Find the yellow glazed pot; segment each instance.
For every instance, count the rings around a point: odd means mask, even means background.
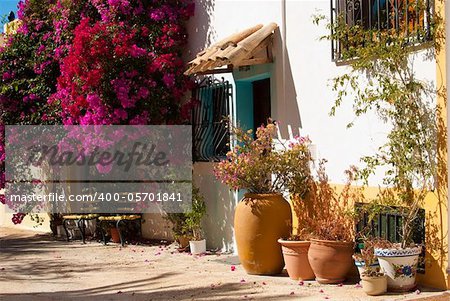
[[[281,273],[284,267],[284,264],[281,246],[278,242],[278,238],[287,237],[291,233],[292,217],[291,208],[288,202],[283,198],[281,194],[253,194],[247,193],[236,207],[234,225],[236,239],[239,258],[242,265],[248,274],[263,275],[275,275]]]

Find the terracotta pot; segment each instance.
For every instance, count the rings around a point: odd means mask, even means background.
[[[280,244],[276,241],[282,237],[286,237],[290,234],[292,221],[291,207],[281,194],[245,194],[244,198],[241,200],[236,208],[234,224],[235,235],[240,262],[248,274],[263,275],[275,275],[281,273],[284,267],[283,257]]]
[[[179,236],[177,240],[180,248],[186,248],[189,244],[189,238],[185,236]]]
[[[352,267],[353,263],[352,255],[354,250],[354,242],[345,242],[322,240],[311,240],[311,244],[309,249],[308,256],[309,262],[318,282],[324,284],[332,284],[341,283],[346,280],[346,276]]]
[[[315,278],[314,272],[313,272],[309,263],[308,256],[308,252],[310,245],[310,241],[290,241],[279,239],[278,241],[282,246],[282,250],[287,272],[290,278],[294,280],[311,280]]]
[[[111,241],[115,243],[120,243],[120,237],[118,229],[114,227],[111,227],[110,229]]]
[[[417,286],[415,282],[418,262],[418,258],[422,250],[421,246],[412,248],[398,249],[385,249],[375,248],[374,252],[378,259],[381,269],[387,274],[387,283],[389,291],[400,292],[404,292],[412,290]]]
[[[385,274],[384,276],[374,277],[361,276],[361,282],[363,290],[367,295],[371,295],[374,296],[384,294],[387,290],[387,277]]]

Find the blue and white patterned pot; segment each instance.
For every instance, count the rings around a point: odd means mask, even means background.
[[[383,249],[375,248],[374,252],[378,259],[381,269],[385,272],[388,277],[388,290],[393,291],[409,291],[415,287],[415,283],[418,260],[418,258],[422,250],[422,247],[411,247],[413,248],[397,249]]]

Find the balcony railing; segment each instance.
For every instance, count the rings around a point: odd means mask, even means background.
[[[404,37],[408,44],[420,44],[430,39],[431,21],[432,13],[430,0],[330,0],[331,10],[331,23],[335,25],[337,20],[341,21],[350,26],[358,26],[363,29],[398,35]],[[332,60],[337,61],[342,59],[342,52],[345,51],[347,46],[346,41],[335,39],[332,42]]]

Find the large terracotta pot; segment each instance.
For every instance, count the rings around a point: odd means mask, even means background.
[[[311,243],[308,254],[308,258],[312,269],[316,276],[316,280],[320,283],[326,284],[341,283],[346,280],[346,276],[352,267],[353,263],[352,255],[354,250],[354,242],[346,242],[323,240],[311,240]]]
[[[290,241],[279,239],[278,241],[282,246],[282,250],[287,272],[290,278],[294,280],[311,280],[315,278],[314,272],[313,272],[309,263],[308,256],[308,252],[310,245],[310,241]]]
[[[413,247],[415,248],[395,249],[385,249],[375,248],[374,252],[378,259],[381,269],[387,274],[387,285],[389,291],[402,292],[413,290],[416,286],[415,282],[419,255],[422,251],[422,247]]]
[[[292,221],[291,207],[281,194],[249,194],[248,192],[236,207],[234,225],[238,253],[240,261],[242,265],[248,274],[263,275],[273,275],[281,273],[284,267],[284,263],[280,244],[276,241],[282,237],[286,237],[290,234]]]

